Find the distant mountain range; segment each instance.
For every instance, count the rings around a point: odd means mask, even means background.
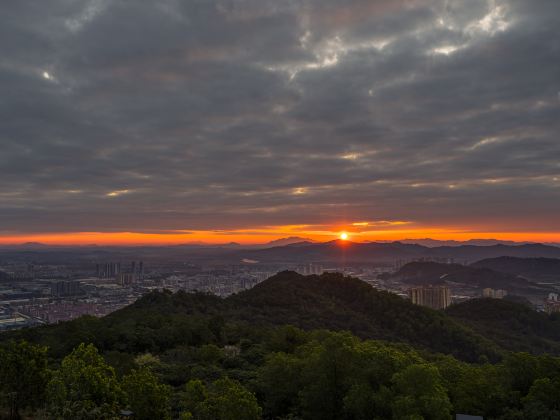
[[[472,262],[483,259],[505,256],[528,258],[544,257],[549,258],[560,258],[560,248],[541,244],[504,245],[500,244],[483,246],[477,245],[444,246],[432,247],[399,242],[383,243],[376,242],[362,243],[338,240],[324,243],[297,243],[284,246],[261,249],[243,253],[244,258],[265,262],[312,261],[330,261],[340,263],[361,262],[393,262],[399,259],[440,258],[453,259],[459,262]]]
[[[138,246],[128,245],[121,246],[92,244],[82,245],[70,245],[48,244],[37,242],[28,242],[20,244],[0,244],[0,249],[21,249],[36,250],[53,248],[54,249],[62,249],[75,248],[79,249],[86,248],[144,248],[148,247],[153,248],[175,248],[179,247],[196,248],[201,248],[256,249],[287,245],[304,242],[314,242],[313,240],[305,237],[291,236],[274,240],[260,244],[241,244],[237,242],[221,243],[210,243],[202,241],[194,241],[171,245],[157,245],[153,246],[147,245],[136,245]]]
[[[283,246],[288,245],[305,242],[306,242],[310,243],[315,242],[308,238],[297,237],[293,236],[291,237],[283,238],[275,240],[273,240],[265,244],[265,246],[271,247],[278,246]]]
[[[354,263],[375,263],[392,264],[397,260],[438,259],[452,259],[460,263],[472,263],[480,260],[501,257],[534,258],[543,258],[556,259],[560,258],[560,247],[535,243],[508,245],[503,244],[481,245],[426,246],[413,243],[395,242],[369,242],[361,243],[339,240],[321,243],[309,241],[299,237],[291,237],[271,242],[266,245],[244,245],[233,243],[216,245],[204,244],[186,244],[171,246],[52,246],[36,243],[13,246],[0,246],[0,254],[12,258],[33,258],[37,263],[46,262],[64,263],[70,259],[83,259],[94,260],[110,258],[165,258],[170,260],[213,261],[224,263],[238,263],[244,260],[249,260],[264,263],[291,263],[324,262],[341,264]]]
[[[416,244],[429,247],[452,246],[472,245],[479,246],[508,245],[513,245],[511,246],[530,244],[536,242],[519,242],[502,240],[494,239],[471,239],[466,241],[444,240],[437,240],[429,238],[425,238],[421,239],[409,239],[399,240],[400,243]],[[548,244],[552,246],[560,244],[558,244]]]
[[[366,241],[363,243],[393,243],[397,242],[405,244],[415,244],[430,247],[440,247],[445,246],[456,247],[466,245],[482,246],[505,245],[509,245],[514,246],[519,245],[536,244],[539,242],[527,241],[520,242],[495,239],[472,239],[464,241],[448,240],[439,240],[428,238],[420,239],[404,239],[396,241],[383,240],[375,241]],[[168,246],[172,247],[210,247],[233,248],[265,248],[288,245],[301,242],[320,243],[309,238],[296,236],[281,238],[262,243],[242,244],[236,242],[222,243],[210,243],[202,241],[194,241]],[[56,248],[73,248],[96,247],[116,247],[112,245],[87,244],[85,245],[62,245],[48,244],[37,242],[28,242],[20,244],[10,244],[0,245],[0,248],[18,248],[33,249]],[[149,245],[126,245],[117,247],[152,247]],[[549,242],[541,244],[552,246],[560,247],[560,243]],[[157,244],[155,247],[166,247]]]

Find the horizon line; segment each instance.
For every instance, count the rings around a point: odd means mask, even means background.
[[[202,247],[208,246],[215,247],[225,246],[253,247],[264,246],[277,247],[306,242],[316,244],[323,244],[337,241],[357,244],[380,243],[401,243],[418,244],[424,246],[421,242],[433,241],[435,245],[439,242],[443,244],[446,243],[469,244],[469,242],[494,242],[498,244],[502,243],[514,245],[540,244],[543,245],[560,245],[560,241],[519,240],[503,239],[496,237],[489,238],[475,237],[467,239],[437,239],[429,237],[419,238],[410,238],[406,237],[393,239],[357,240],[353,240],[352,238],[344,239],[337,237],[327,240],[313,240],[309,238],[300,238],[303,240],[276,244],[274,242],[280,242],[284,239],[292,239],[283,237],[264,242],[239,242],[235,241],[223,242],[204,242],[200,241],[163,243],[157,242],[139,242],[123,243],[117,242],[95,243],[46,242],[36,241],[8,242],[2,242],[0,237],[0,247],[14,247],[33,246],[56,247],[79,247],[83,248],[92,247],[163,247],[197,246]],[[474,246],[484,246],[479,244]]]

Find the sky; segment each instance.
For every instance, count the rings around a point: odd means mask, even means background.
[[[107,243],[260,242],[291,235],[327,241],[346,230],[354,240],[396,239],[430,237],[440,239],[498,238],[515,240],[560,241],[560,2],[556,0],[160,0],[44,0],[32,2],[4,0],[0,20],[0,244],[36,241],[51,243]]]

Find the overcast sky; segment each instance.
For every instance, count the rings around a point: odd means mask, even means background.
[[[322,231],[358,224],[351,229],[371,231],[398,227],[464,229],[476,232],[560,232],[560,0],[166,0],[2,1],[0,18],[0,235],[6,237],[44,232],[147,232],[274,229],[286,225],[309,225],[304,229]]]

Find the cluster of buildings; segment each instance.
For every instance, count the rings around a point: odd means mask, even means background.
[[[560,312],[560,303],[559,294],[557,293],[549,293],[548,297],[545,299],[544,304],[544,311],[550,314],[552,313],[556,313]]]
[[[425,287],[417,287],[409,289],[408,294],[412,303],[422,306],[425,306],[434,309],[446,309],[452,302],[451,290],[446,286],[427,286]]]
[[[42,322],[39,320],[23,314],[13,309],[6,305],[0,305],[0,332],[8,330],[29,327],[42,324]]]
[[[228,270],[220,269],[210,269],[201,271],[194,273],[175,273],[165,278],[162,282],[161,287],[175,292],[181,290],[188,292],[205,292],[214,294],[221,297],[225,297],[251,288],[275,274],[275,272],[269,271],[262,271],[243,269],[232,269]]]
[[[116,262],[100,263],[96,264],[96,277],[102,279],[112,279],[116,278],[120,275],[128,274],[130,278],[142,280],[144,276],[144,265],[143,261],[139,261],[138,264],[133,260],[128,267],[124,269],[121,262]]]
[[[49,324],[73,319],[81,316],[88,315],[101,317],[113,311],[109,307],[97,303],[77,300],[73,301],[64,300],[66,301],[40,302],[34,302],[30,304],[20,306],[19,311],[29,317],[37,319]]]
[[[99,279],[105,279],[114,280],[116,284],[120,285],[122,287],[128,287],[144,279],[144,265],[143,261],[135,262],[137,261],[133,261],[126,267],[120,262],[110,262],[102,264],[96,264],[96,277]]]
[[[134,260],[131,264],[112,263],[96,264],[95,273],[79,264],[65,266],[12,264],[4,273],[9,273],[0,279],[0,330],[25,327],[42,323],[54,323],[73,319],[84,315],[103,316],[133,302],[145,293],[159,286],[149,278],[144,281],[144,265],[142,261],[137,264]]]
[[[409,289],[407,294],[412,303],[432,308],[433,309],[444,309],[451,305],[454,300],[450,288],[447,286],[443,285],[416,287]],[[506,290],[501,289],[484,288],[482,291],[482,298],[502,299],[509,294]],[[560,313],[560,302],[557,298],[559,298],[557,294],[555,300],[550,300],[553,304],[557,304],[558,310]],[[459,301],[464,299],[457,297],[456,300]]]
[[[144,261],[133,261],[96,263],[92,268],[92,263],[74,263],[67,266],[46,266],[36,265],[32,271],[29,265],[13,264],[9,267],[9,273],[0,277],[0,330],[20,328],[45,323],[56,323],[73,319],[84,315],[103,316],[130,304],[146,293],[156,289],[181,290],[189,292],[197,291],[211,293],[224,297],[253,287],[285,267],[260,267],[244,264],[236,266],[222,266],[210,265],[206,267],[180,262],[166,261],[150,263],[150,271],[146,273]],[[304,270],[308,274],[322,272],[322,267],[310,263]]]
[[[502,299],[509,294],[506,290],[500,289],[484,288],[483,291],[482,296],[485,298]]]
[[[325,270],[321,264],[314,263],[311,263],[300,266],[298,266],[295,271],[303,275],[322,275]]]
[[[61,281],[56,281],[51,284],[51,295],[55,297],[63,297],[76,296],[81,294],[82,290],[80,287],[80,282],[76,281],[71,281],[63,280]]]

